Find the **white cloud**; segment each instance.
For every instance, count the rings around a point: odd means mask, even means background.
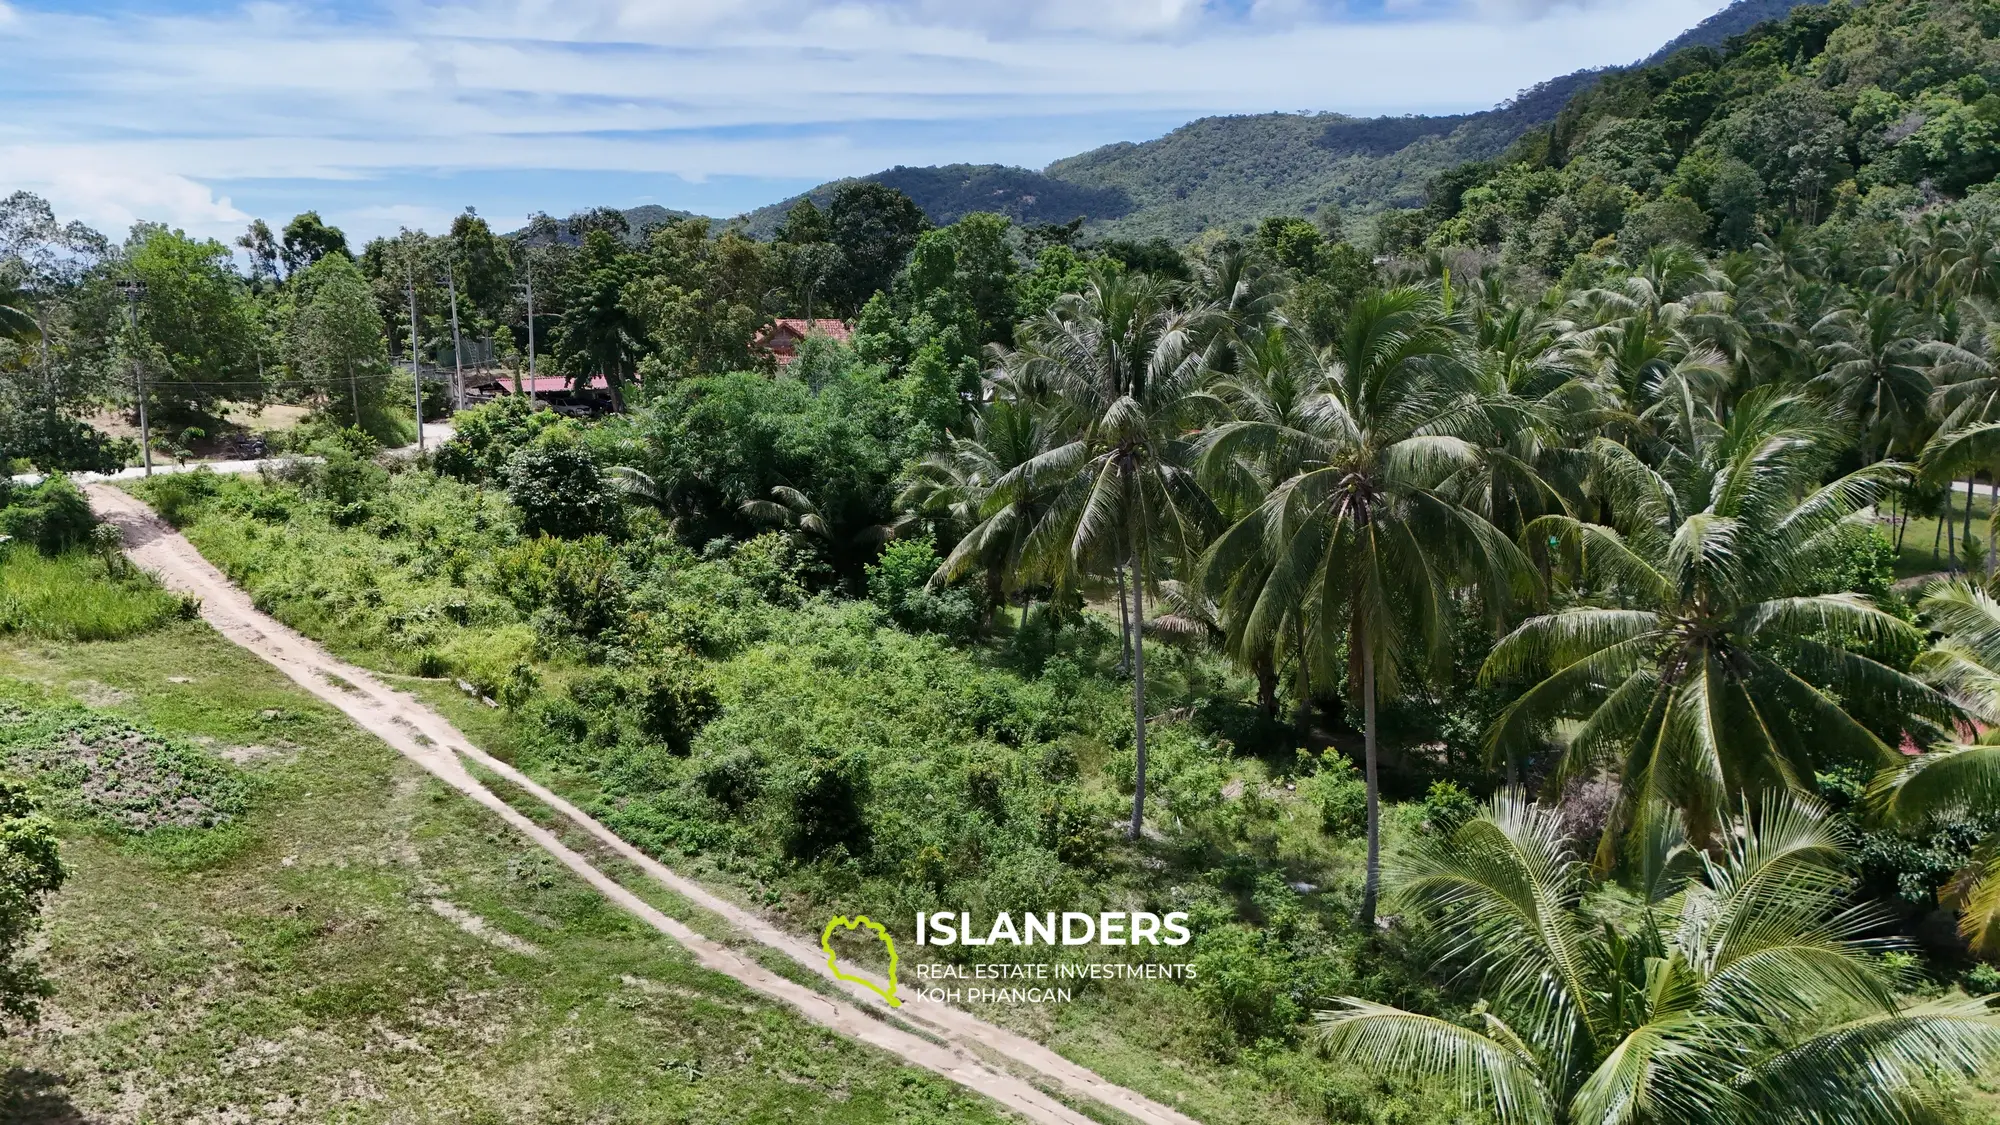
[[[1231,18],[1202,0],[470,0],[401,9],[393,21],[371,24],[331,19],[315,8],[267,2],[209,15],[91,17],[0,3],[10,61],[0,91],[34,90],[0,114],[0,189],[42,189],[66,211],[116,230],[138,214],[214,233],[246,216],[205,184],[244,180],[352,180],[394,175],[535,169],[809,178],[862,173],[895,163],[1002,161],[1036,166],[1089,145],[1127,138],[1106,122],[1313,107],[1360,113],[1449,112],[1488,106],[1548,76],[1639,57],[1712,12],[1722,0],[1435,0],[1408,17],[1345,18],[1326,0],[1252,0]],[[367,233],[408,221],[380,208],[347,216]]]

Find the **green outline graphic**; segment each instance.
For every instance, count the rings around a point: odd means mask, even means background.
[[[837,916],[830,920],[822,933],[820,947],[828,956],[827,964],[836,979],[861,985],[881,996],[891,1007],[900,1007],[902,1002],[896,996],[898,959],[892,937],[884,927],[865,916],[857,916],[850,920],[847,916]],[[886,990],[867,978],[843,973],[837,965],[837,955],[831,947],[831,939],[836,928],[842,926],[851,931],[864,925],[881,939],[888,951],[888,986]]]

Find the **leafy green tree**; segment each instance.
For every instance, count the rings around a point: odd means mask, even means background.
[[[381,437],[401,436],[392,422],[390,376],[383,324],[369,287],[357,266],[344,255],[328,255],[291,278],[295,291],[310,296],[296,314],[287,344],[288,362],[294,375],[324,398],[326,411],[342,426],[355,426]]]
[[[1652,820],[1637,867],[1637,908],[1616,919],[1595,914],[1587,896],[1596,889],[1557,813],[1511,791],[1448,836],[1416,840],[1392,875],[1398,899],[1435,926],[1440,952],[1464,960],[1485,994],[1475,1027],[1352,997],[1318,1016],[1317,1041],[1330,1056],[1388,1077],[1439,1082],[1457,1091],[1469,1109],[1507,1123],[1606,1125],[1655,1121],[1778,1123],[1901,1123],[1931,1116],[1932,1083],[1942,1075],[1974,1075],[2000,1063],[2000,1015],[1983,1000],[1904,1001],[1901,979],[1869,937],[1880,916],[1847,906],[1846,839],[1833,818],[1807,799],[1772,793],[1709,856],[1689,848],[1671,812]]]
[[[1612,527],[1554,514],[1529,524],[1528,539],[1556,543],[1576,604],[1526,621],[1496,645],[1481,675],[1491,683],[1543,676],[1509,705],[1487,734],[1494,754],[1532,750],[1558,720],[1575,720],[1551,786],[1616,765],[1622,791],[1601,845],[1607,862],[1623,840],[1642,839],[1659,808],[1678,808],[1697,844],[1711,847],[1725,830],[1730,808],[1770,790],[1809,787],[1819,767],[1839,760],[1884,765],[1894,756],[1879,734],[1856,720],[1840,699],[1890,705],[1903,714],[1944,721],[1955,713],[1949,702],[1890,663],[1895,646],[1916,647],[1913,627],[1859,595],[1812,588],[1810,580],[1842,540],[1844,524],[1903,476],[1901,467],[1883,463],[1819,484],[1839,435],[1816,409],[1798,398],[1760,391],[1739,402],[1726,427],[1704,435],[1657,472],[1621,445],[1599,438],[1592,445],[1598,489],[1613,513]]]
[[[625,302],[643,319],[655,352],[648,360],[648,374],[655,370],[674,376],[752,369],[769,362],[767,357],[753,356],[751,346],[758,329],[769,321],[766,296],[775,280],[768,249],[731,228],[712,238],[706,219],[692,219],[652,229],[642,260],[635,265]]]
[[[888,290],[922,233],[930,228],[930,222],[919,207],[902,192],[871,181],[854,181],[841,185],[830,203],[828,239],[841,253],[840,266],[827,285],[826,296],[833,311],[848,316],[856,314],[875,292]]]
[[[174,420],[206,412],[220,399],[257,400],[264,392],[258,379],[257,344],[261,337],[256,308],[241,278],[233,270],[230,248],[215,240],[198,240],[164,226],[140,224],[124,248],[128,269],[148,287],[139,307],[141,338],[130,345],[142,349],[149,391],[162,417]]]
[[[1203,439],[1213,457],[1259,457],[1278,451],[1296,459],[1300,468],[1215,542],[1204,562],[1232,628],[1243,630],[1246,651],[1274,643],[1295,613],[1303,614],[1305,654],[1321,682],[1333,682],[1340,662],[1363,710],[1364,772],[1369,789],[1368,859],[1361,910],[1364,925],[1373,925],[1380,873],[1378,699],[1397,692],[1401,666],[1427,657],[1435,664],[1447,660],[1457,584],[1468,580],[1496,610],[1533,583],[1529,562],[1507,538],[1443,487],[1454,472],[1473,463],[1493,424],[1462,360],[1462,343],[1437,293],[1401,287],[1362,298],[1351,312],[1338,344],[1327,352],[1314,404],[1291,423],[1254,418],[1217,424]]]
[[[1043,315],[1022,326],[1026,341],[1004,361],[1003,385],[1015,398],[1045,403],[1063,441],[996,481],[1001,490],[1027,489],[1048,495],[1048,505],[1030,536],[1028,554],[1039,568],[1060,573],[1105,573],[1123,564],[1132,578],[1132,603],[1126,616],[1132,652],[1136,771],[1129,835],[1136,840],[1143,824],[1147,759],[1142,594],[1156,585],[1166,559],[1193,560],[1215,513],[1190,468],[1190,430],[1204,366],[1197,346],[1203,312],[1177,309],[1172,285],[1148,275],[1101,269],[1085,292],[1061,298]]]
[[[640,263],[609,231],[594,229],[584,236],[582,247],[567,271],[561,296],[565,306],[553,333],[552,346],[565,372],[580,386],[598,373],[605,376],[618,410],[624,410],[624,385],[636,370],[647,343],[647,323],[630,298]]]
[[[316,211],[307,211],[296,216],[284,226],[280,253],[288,276],[305,269],[328,255],[351,256],[344,233],[338,228],[326,224]]]

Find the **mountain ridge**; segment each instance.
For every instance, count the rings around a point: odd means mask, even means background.
[[[1759,24],[1824,0],[1737,0],[1630,66],[1583,69],[1539,83],[1490,109],[1465,114],[1358,117],[1337,112],[1222,115],[1199,118],[1151,140],[1117,142],[1051,162],[1041,170],[996,164],[904,166],[828,182],[728,220],[756,237],[770,238],[789,209],[806,197],[825,208],[841,185],[858,181],[879,182],[908,194],[933,222],[943,226],[973,211],[993,211],[1023,224],[1083,221],[1094,237],[1184,240],[1216,227],[1241,233],[1266,214],[1317,215],[1332,206],[1345,218],[1363,218],[1388,208],[1420,206],[1431,177],[1460,163],[1496,158],[1528,130],[1554,119],[1571,98],[1607,75],[1653,63],[1691,46],[1717,46]],[[632,209],[633,229],[644,226]]]

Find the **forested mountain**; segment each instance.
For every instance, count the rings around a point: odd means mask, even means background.
[[[2000,167],[2000,45],[2000,6],[1978,0],[1877,0],[1866,5],[1801,8],[1715,49],[1688,49],[1657,65],[1607,76],[1491,163],[1466,165],[1433,182],[1424,208],[1384,216],[1382,249],[1476,247],[1497,253],[1504,264],[1554,276],[1666,242],[1738,251],[1775,232],[1783,252],[1814,255],[1843,275],[1895,267],[1896,217],[1964,196],[1960,216],[1978,221],[1990,208],[1987,188]],[[1927,220],[1942,231],[1949,216],[1933,212]]]
[[[1149,142],[1121,142],[1056,161],[1040,172],[997,165],[899,167],[860,178],[894,187],[913,198],[934,223],[947,224],[972,211],[995,211],[1021,222],[1065,222],[1081,217],[1098,236],[1182,241],[1216,226],[1244,232],[1268,214],[1315,214],[1330,206],[1354,216],[1421,205],[1427,180],[1463,162],[1493,159],[1530,128],[1551,121],[1573,95],[1621,68],[1579,71],[1543,82],[1494,109],[1469,114],[1359,118],[1337,113],[1236,115],[1201,118]],[[1794,6],[1789,0],[1738,0],[1656,51],[1648,64],[1693,46],[1714,47],[1764,21],[1781,18]],[[841,180],[749,213],[748,230],[767,238],[792,205],[807,196],[824,209]]]

